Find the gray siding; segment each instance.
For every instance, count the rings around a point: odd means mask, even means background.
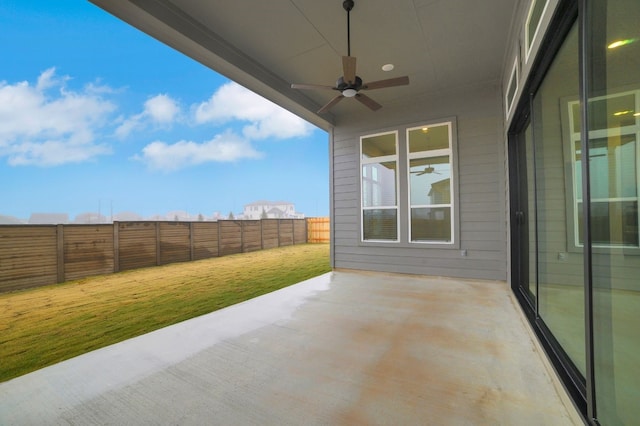
[[[505,280],[507,268],[506,237],[505,164],[503,118],[500,89],[496,84],[427,97],[420,103],[401,106],[385,105],[372,121],[371,112],[365,111],[362,116],[349,118],[349,122],[338,122],[333,132],[332,151],[333,261],[335,268],[342,268],[482,279]],[[400,176],[400,193],[399,216],[401,223],[401,243],[364,243],[360,241],[359,137],[363,135],[398,129],[401,152],[404,145],[404,128],[426,122],[445,121],[453,117],[457,128],[459,204],[458,244],[446,248],[407,243],[407,177]],[[467,257],[461,256],[461,250],[467,250]]]

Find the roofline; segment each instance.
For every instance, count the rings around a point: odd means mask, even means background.
[[[89,0],[89,1],[125,22],[215,71],[295,114],[314,125],[326,131],[334,127],[335,119],[331,114],[319,116],[315,111],[320,107],[302,93],[291,88],[289,83],[271,72],[254,60],[166,0]]]

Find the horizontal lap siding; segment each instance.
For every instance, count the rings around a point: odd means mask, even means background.
[[[126,223],[118,223],[119,243],[119,262],[120,270],[125,270],[153,266],[157,264],[156,222],[128,222]]]
[[[3,292],[51,284],[57,282],[57,231],[56,226],[15,226],[0,226],[0,292]]]
[[[65,280],[72,280],[94,275],[106,274],[114,271],[114,252],[113,229],[113,225],[75,225],[64,227],[64,276]]]
[[[204,259],[218,256],[218,222],[198,222],[193,224],[193,234],[194,256],[194,260]]]
[[[373,123],[369,117],[352,121],[347,125],[338,125],[333,132],[333,176],[332,183],[334,264],[335,268],[344,268],[495,280],[507,279],[505,173],[504,138],[500,95],[497,87],[486,87],[425,100],[423,104],[405,105],[396,111],[380,110]],[[360,189],[359,138],[363,135],[398,129],[400,142],[404,140],[404,127],[431,121],[445,121],[450,117],[455,117],[458,143],[458,155],[459,225],[460,235],[459,248],[436,248],[421,244],[409,244],[406,231],[401,244],[368,244],[360,242]],[[399,216],[405,223],[403,230],[407,229],[408,205],[400,205]],[[407,197],[407,178],[400,175],[401,195]],[[461,250],[466,250],[466,256],[462,256]],[[401,171],[407,164],[400,164]]]

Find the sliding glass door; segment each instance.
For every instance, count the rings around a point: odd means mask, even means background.
[[[525,92],[530,96],[519,104],[509,138],[510,163],[512,270],[512,286],[567,387],[589,421],[604,425],[637,424],[640,414],[640,213],[640,27],[640,0],[569,0],[561,2],[568,17],[552,21],[542,59],[529,77]]]
[[[640,53],[640,0],[611,0],[588,3],[587,22],[590,37],[587,41],[587,76],[586,87],[588,99],[587,117],[590,194],[589,205],[590,221],[588,246],[592,263],[593,366],[594,370],[595,415],[603,425],[623,425],[638,424],[640,413],[640,248],[638,225],[638,190],[640,179]]]

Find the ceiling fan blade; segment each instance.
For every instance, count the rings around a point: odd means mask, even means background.
[[[323,85],[307,84],[297,84],[293,83],[295,84],[291,84],[291,88],[294,89],[308,89],[312,90],[316,89],[327,90],[339,90],[335,88],[335,87]]]
[[[364,84],[361,90],[370,90],[391,87],[400,86],[409,84],[409,76],[404,76],[402,77],[392,78],[390,79],[380,80]]]
[[[343,69],[343,73],[344,81],[353,84],[356,79],[356,58],[349,56],[342,56]]]
[[[319,114],[325,113],[326,112],[336,104],[341,101],[345,97],[341,94],[335,97],[320,109],[316,112]]]
[[[371,110],[375,111],[381,108],[382,106],[372,99],[365,95],[360,93],[359,93],[355,95],[355,99],[371,109]]]

